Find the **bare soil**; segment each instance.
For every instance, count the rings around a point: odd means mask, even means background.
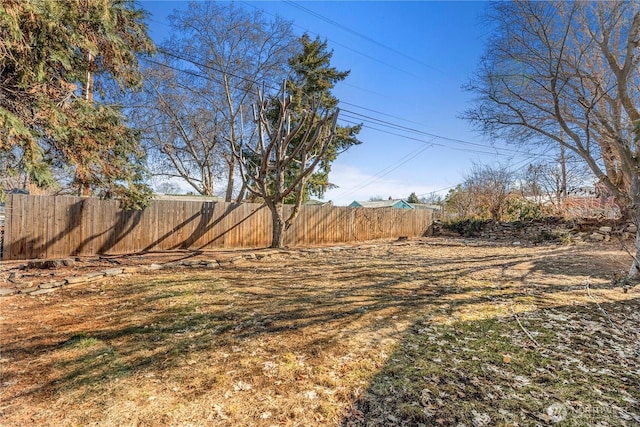
[[[420,426],[639,425],[640,417],[640,284],[623,284],[616,279],[630,264],[629,254],[616,245],[522,246],[447,238],[430,238],[406,242],[387,242],[350,247],[256,251],[244,258],[232,253],[159,254],[79,261],[74,269],[39,274],[73,274],[110,264],[165,262],[183,258],[228,260],[220,268],[180,267],[109,279],[40,296],[16,295],[0,299],[0,426]],[[3,263],[4,272],[20,267]]]

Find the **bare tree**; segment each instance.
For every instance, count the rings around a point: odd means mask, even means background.
[[[252,121],[242,117],[251,111],[258,83],[277,86],[288,74],[288,60],[297,50],[290,23],[279,18],[268,22],[259,11],[251,13],[232,3],[227,5],[208,1],[190,3],[188,9],[175,11],[171,16],[172,37],[160,46],[157,59],[149,63],[143,99],[137,100],[138,122],[146,127],[146,138],[155,174],[182,178],[199,193],[209,195],[223,190],[227,202],[238,192],[236,179],[237,167],[233,151],[252,135]]]
[[[590,172],[582,160],[575,158],[568,158],[564,169],[560,163],[552,161],[542,161],[530,164],[522,173],[520,179],[520,184],[522,195],[537,204],[549,205],[556,214],[563,214],[565,197],[577,194],[584,188],[586,184],[593,181]]]
[[[474,205],[475,201],[473,196],[470,191],[461,185],[458,185],[449,191],[444,200],[446,209],[450,212],[452,212],[456,214],[458,218],[463,219],[472,216],[474,212]]]
[[[496,221],[501,219],[506,202],[511,192],[512,187],[514,183],[514,174],[507,166],[499,165],[495,166],[474,164],[470,171],[466,173],[463,188],[473,197],[475,209],[482,215],[484,213],[489,215],[492,220]]]
[[[640,153],[634,137],[634,123],[640,120],[640,108],[638,102],[640,95],[640,13],[637,2],[558,2],[517,1],[495,3],[488,19],[495,28],[476,76],[467,87],[478,95],[475,106],[464,114],[481,130],[493,136],[520,143],[547,143],[560,144],[583,159],[599,181],[614,194],[619,205],[640,226]],[[629,274],[632,278],[640,275],[640,264],[635,256]],[[640,254],[640,233],[636,237],[636,251]]]
[[[432,192],[427,194],[420,197],[420,203],[434,205],[438,205],[442,206],[444,204],[445,200],[443,196],[434,192]]]
[[[178,178],[184,181],[198,193],[204,195],[214,195],[215,187],[224,177],[224,164],[223,153],[227,142],[222,138],[221,119],[215,112],[219,101],[205,89],[213,85],[211,81],[180,71],[174,59],[160,55],[159,59],[145,69],[144,91],[135,96],[137,107],[132,109],[132,115],[143,131],[143,141],[147,148],[149,168],[154,176],[169,178]]]
[[[303,200],[302,196],[308,180],[332,143],[335,133],[339,111],[335,109],[320,111],[320,102],[311,102],[310,107],[299,115],[292,110],[292,102],[283,85],[280,95],[270,102],[265,99],[262,92],[258,92],[258,103],[254,107],[254,119],[257,126],[257,140],[255,145],[245,144],[237,148],[235,153],[245,185],[250,192],[263,200],[272,213],[273,225],[272,247],[279,248],[283,246],[284,234],[298,214]],[[289,214],[285,214],[284,201],[292,194],[295,201]],[[277,119],[272,118],[274,111],[271,104],[275,102],[277,106]]]

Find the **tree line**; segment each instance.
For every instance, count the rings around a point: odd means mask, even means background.
[[[298,213],[301,203],[312,195],[322,196],[331,185],[327,178],[337,154],[358,143],[359,126],[338,126],[338,101],[331,93],[334,86],[350,74],[330,66],[332,53],[320,38],[294,37],[291,22],[280,19],[266,20],[260,12],[250,13],[232,3],[196,2],[170,16],[171,36],[156,46],[149,38],[145,23],[146,13],[129,0],[38,0],[30,2],[13,1],[3,2],[0,17],[2,84],[0,91],[1,167],[5,177],[3,188],[17,179],[39,188],[66,189],[85,196],[118,197],[126,209],[141,209],[148,204],[152,193],[149,183],[153,177],[178,178],[201,195],[213,195],[222,190],[226,201],[262,201],[273,211],[273,246],[281,246],[284,233]],[[292,213],[285,217],[283,203],[293,203]]]
[[[156,46],[148,36],[145,12],[131,0],[5,0],[0,7],[0,165],[3,189],[15,181],[28,182],[32,187],[70,189],[78,194],[119,198],[127,208],[143,208],[151,197],[150,178],[178,178],[200,194],[224,193],[224,199],[264,201],[274,213],[274,246],[292,218],[284,218],[282,204],[295,203],[294,216],[301,202],[312,195],[320,196],[332,185],[329,179],[332,163],[341,152],[358,143],[359,126],[339,126],[338,100],[331,94],[334,86],[350,74],[330,66],[332,53],[322,39],[293,35],[291,22],[277,18],[268,21],[260,12],[250,13],[233,3],[195,2],[170,16],[171,35]],[[615,197],[624,214],[640,226],[640,10],[637,2],[516,1],[491,3],[484,18],[490,32],[477,72],[465,87],[476,98],[462,116],[487,136],[520,145],[558,147],[578,160]],[[629,275],[640,275],[640,263],[635,257]],[[488,207],[491,217],[499,213]],[[635,247],[640,252],[640,234]]]
[[[494,3],[488,11],[484,21],[493,29],[475,75],[465,88],[476,96],[473,105],[462,115],[480,131],[491,137],[529,146],[561,147],[581,160],[600,184],[613,194],[625,217],[640,225],[640,9],[638,2],[614,1],[607,2],[518,1]],[[635,255],[628,275],[640,277],[640,262]],[[640,254],[640,233],[636,239],[636,253]]]

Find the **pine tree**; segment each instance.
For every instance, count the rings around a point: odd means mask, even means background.
[[[415,192],[412,192],[409,197],[408,196],[407,202],[413,204],[418,204],[421,202]]]
[[[139,133],[127,127],[125,117],[117,107],[109,104],[106,88],[110,85],[123,92],[141,82],[136,54],[153,52],[154,46],[146,32],[143,12],[135,8],[132,0],[5,0],[0,7],[0,149],[6,171],[27,174],[32,183],[40,187],[56,186],[52,171],[55,167],[67,170],[73,177],[73,185],[86,195],[91,188],[102,196],[120,196],[127,207],[141,207],[148,199],[151,191],[144,183],[144,157],[139,147]],[[100,96],[95,99],[94,91]]]
[[[330,65],[333,53],[327,50],[327,42],[319,39],[312,40],[307,33],[300,38],[301,52],[290,59],[291,77],[286,81],[287,90],[293,99],[291,109],[299,114],[317,100],[320,105],[320,112],[335,109],[340,101],[331,92],[335,85],[348,77],[350,71],[339,71]],[[362,126],[341,126],[337,125],[335,132],[335,136],[331,145],[326,151],[317,169],[311,176],[303,193],[303,201],[309,200],[310,195],[321,197],[332,186],[328,179],[332,163],[340,153],[346,151],[349,147],[362,143],[356,138]],[[295,177],[296,171],[291,169],[290,175]],[[291,203],[294,201],[289,198],[287,202]]]

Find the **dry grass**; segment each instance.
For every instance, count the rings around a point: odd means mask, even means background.
[[[589,246],[504,247],[434,239],[406,244],[388,244],[338,250],[324,249],[280,253],[261,260],[247,260],[216,270],[179,269],[97,283],[86,289],[69,289],[38,297],[17,296],[1,299],[0,426],[89,426],[166,426],[487,425],[538,425],[559,421],[558,425],[634,425],[640,422],[639,285],[626,292],[610,285],[610,276],[628,264],[622,250]]]

